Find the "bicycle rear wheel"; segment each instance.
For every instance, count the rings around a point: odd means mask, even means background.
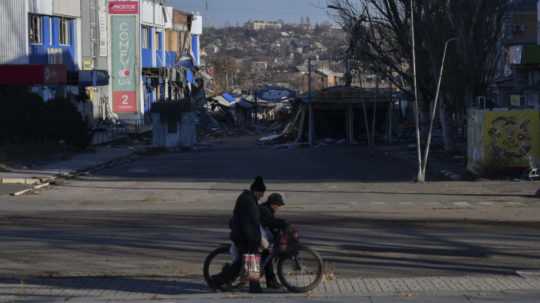
[[[299,246],[297,251],[293,254],[288,255],[280,258],[278,264],[278,276],[281,282],[289,291],[297,293],[303,293],[308,292],[316,288],[321,282],[323,275],[323,262],[321,257],[312,249],[306,246]]]
[[[203,272],[204,278],[210,289],[217,290],[212,281],[212,276],[220,274],[226,266],[232,266],[234,260],[230,253],[231,245],[223,245],[210,253],[206,258],[204,262],[203,268]],[[234,288],[238,288],[242,287],[246,283],[232,281],[230,285]]]

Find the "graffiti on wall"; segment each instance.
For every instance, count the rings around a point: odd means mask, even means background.
[[[527,166],[529,156],[538,157],[539,151],[538,137],[540,133],[539,129],[540,121],[538,113],[534,112],[507,112],[503,113],[493,112],[487,113],[485,119],[484,130],[485,150],[487,158],[494,162],[502,166]]]

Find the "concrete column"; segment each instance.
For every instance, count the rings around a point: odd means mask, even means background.
[[[346,123],[347,143],[350,144],[354,144],[354,115],[353,106],[354,105],[351,104],[347,105],[346,119]]]
[[[310,103],[308,108],[309,112],[309,129],[308,140],[310,145],[313,145],[314,143],[315,137],[314,120],[314,116],[313,105],[311,104]]]

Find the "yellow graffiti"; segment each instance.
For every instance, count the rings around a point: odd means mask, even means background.
[[[506,167],[524,167],[528,166],[528,159],[529,155],[540,160],[540,113],[533,111],[513,111],[511,112],[488,112],[485,117],[484,124],[484,149],[486,158],[491,162]]]

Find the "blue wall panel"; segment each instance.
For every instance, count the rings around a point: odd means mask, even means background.
[[[69,68],[73,70],[76,69],[76,45],[75,47],[76,40],[75,21],[70,19],[69,24],[69,44],[66,46],[62,46],[64,63],[68,65],[68,69]]]
[[[142,47],[141,54],[142,58],[141,59],[143,68],[152,68],[153,66],[152,54],[153,42],[153,28],[149,28],[147,36],[149,47],[150,48],[146,48]],[[142,27],[141,28],[141,35],[143,34]]]
[[[59,40],[60,24],[60,19],[57,17],[52,17],[52,46],[50,47],[57,48],[60,46]]]
[[[177,53],[173,51],[169,51],[167,52],[166,53],[166,66],[170,68],[174,67],[176,63],[177,55]]]
[[[49,49],[61,49],[62,62],[71,70],[75,70],[77,68],[76,51],[76,42],[77,38],[76,31],[76,20],[69,20],[69,41],[68,45],[60,45],[60,17],[48,16],[42,16],[42,42],[39,44],[30,44],[30,64],[49,64]]]
[[[145,68],[152,68],[152,53],[151,49],[142,48],[142,67]]]
[[[192,53],[195,59],[195,65],[199,66],[200,64],[200,55],[199,53],[200,49],[199,42],[200,44],[200,39],[198,35],[192,35]]]
[[[48,59],[47,48],[48,50],[50,39],[51,41],[50,34],[51,36],[49,22],[50,18],[44,15],[42,18],[41,30],[42,40],[40,44],[30,44],[30,51],[29,60],[31,64],[48,64]]]
[[[157,33],[158,39],[156,49],[156,63],[157,67],[162,67],[166,66],[166,61],[164,56],[163,47],[164,49],[163,41],[164,43],[163,34],[165,33],[161,32],[159,32]]]

